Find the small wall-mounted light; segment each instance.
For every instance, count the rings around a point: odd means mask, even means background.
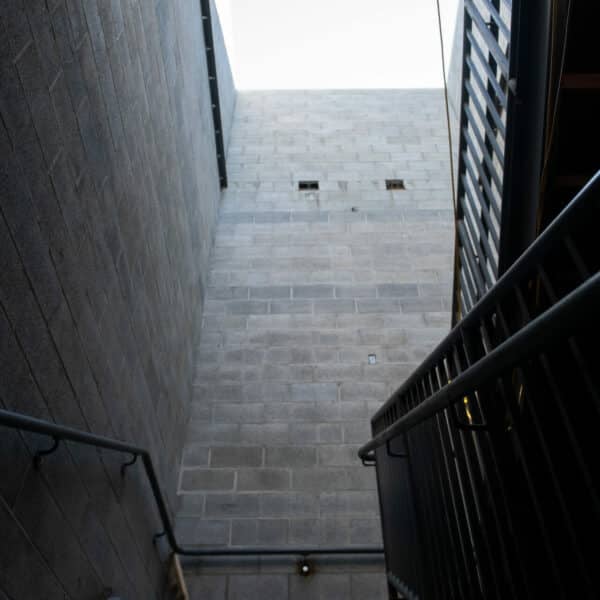
[[[368,364],[372,365],[376,364],[376,354],[369,354],[368,357]]]
[[[307,576],[311,574],[311,572],[310,565],[306,559],[304,559],[300,562],[299,567],[299,574],[302,576]]]

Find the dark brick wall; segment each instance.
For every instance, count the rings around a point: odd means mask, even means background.
[[[187,417],[196,330],[201,313],[206,267],[219,199],[218,181],[199,3],[191,0],[1,0],[0,13],[0,406],[135,443],[151,448],[164,488],[174,509],[177,467]],[[14,600],[67,598],[97,599],[108,586],[125,599],[162,597],[162,560],[150,539],[160,528],[142,469],[132,467],[123,481],[119,474],[120,455],[68,444],[46,459],[40,472],[32,468],[32,453],[49,444],[47,439],[0,428],[0,598]]]

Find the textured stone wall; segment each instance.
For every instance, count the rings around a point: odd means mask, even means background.
[[[233,546],[258,545],[376,545],[381,543],[374,470],[361,467],[355,452],[370,436],[369,417],[448,331],[453,238],[449,166],[442,91],[383,91],[239,92],[228,158],[230,185],[224,195],[212,259],[197,362],[192,411],[179,488],[183,500],[177,528],[185,543]],[[220,599],[244,597],[311,598],[382,598],[381,576],[366,572],[360,584],[361,566],[337,567],[337,574],[301,580],[296,574],[270,573],[261,564],[259,576],[252,566],[229,575],[191,576],[192,584],[205,592],[197,597]],[[319,192],[298,192],[299,179],[320,180]],[[404,178],[405,191],[385,191],[385,178]],[[368,354],[375,354],[375,364],[368,364]]]
[[[199,4],[191,1],[15,0],[0,3],[0,401],[2,407],[149,447],[173,509],[175,500],[176,476],[191,391],[195,329],[199,321],[220,194]],[[108,586],[127,600],[161,597],[163,567],[150,540],[159,527],[154,504],[139,465],[121,479],[118,466],[126,457],[67,444],[46,459],[39,473],[32,468],[32,453],[49,445],[49,440],[0,428],[0,598],[97,599]]]

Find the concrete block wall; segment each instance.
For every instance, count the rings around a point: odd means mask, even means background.
[[[394,91],[327,91],[239,92],[228,157],[230,185],[224,193],[213,254],[196,363],[192,412],[179,483],[182,502],[177,531],[186,544],[233,546],[260,545],[379,545],[381,541],[374,470],[361,467],[355,452],[370,436],[369,417],[449,330],[453,227],[443,95],[440,90],[398,90]],[[296,597],[297,574],[280,574],[275,581],[266,570],[225,572],[213,579],[201,578],[200,589],[212,588],[210,598]],[[368,591],[348,593],[361,569],[352,565],[321,581],[345,591],[339,597],[379,598],[381,573]],[[264,596],[240,595],[252,577],[253,585],[280,585],[281,591]],[[298,180],[319,180],[320,191],[298,192]],[[404,178],[405,191],[386,191],[386,178]],[[305,597],[330,598],[316,583],[307,584]]]
[[[198,329],[220,194],[199,4],[190,1],[10,0],[0,5],[0,407],[144,445],[151,450],[172,509],[176,502],[176,474],[189,407],[193,369],[194,331]],[[162,597],[163,562],[150,540],[159,529],[154,503],[139,465],[121,479],[118,468],[126,457],[66,443],[45,460],[40,472],[32,468],[32,453],[49,445],[48,439],[0,428],[0,598],[99,599],[106,587],[127,600]]]
[[[383,577],[380,561],[373,560],[349,566],[342,557],[333,562],[321,559],[309,562],[313,572],[307,576],[298,575],[299,565],[287,564],[280,560],[264,559],[239,559],[234,567],[221,561],[211,561],[200,567],[186,567],[186,579],[191,598],[195,600],[261,600],[265,599],[282,600],[388,600],[387,580]]]

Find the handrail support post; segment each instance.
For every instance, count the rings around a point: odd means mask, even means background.
[[[394,452],[391,448],[391,440],[389,439],[387,440],[386,441],[386,451],[388,456],[392,458],[409,458],[408,452]]]
[[[160,532],[153,535],[153,537],[152,542],[155,547],[159,539],[165,536],[166,536],[167,532],[163,530],[163,531]]]
[[[35,454],[33,458],[34,467],[37,471],[41,466],[43,457],[49,455],[53,453],[58,449],[60,442],[60,438],[53,435],[53,444],[48,448],[44,450],[38,450]]]
[[[138,456],[137,454],[133,454],[131,460],[126,462],[121,465],[120,470],[121,476],[124,477],[125,475],[125,470],[129,467],[136,463]]]

